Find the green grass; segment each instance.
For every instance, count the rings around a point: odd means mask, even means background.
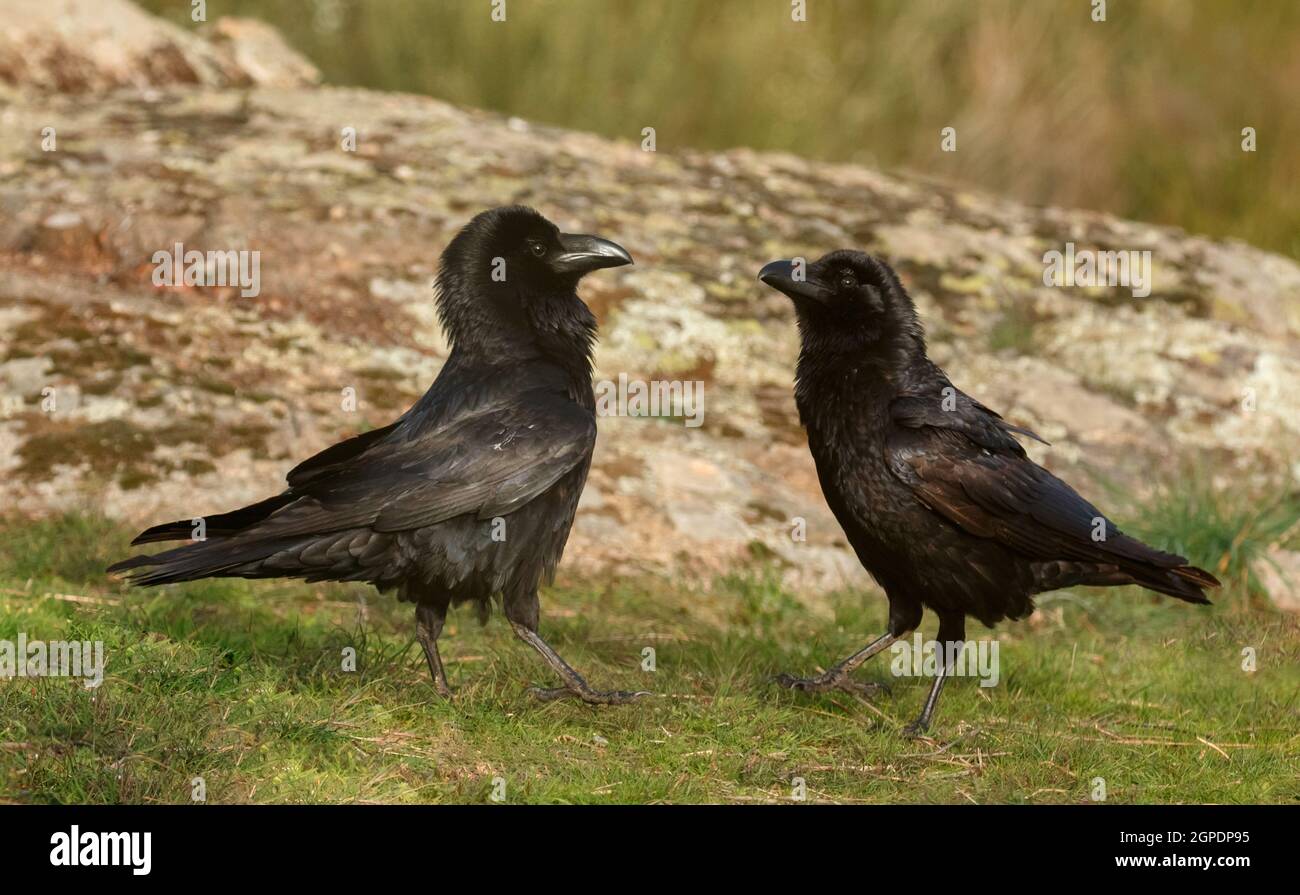
[[[1135,527],[1134,534],[1158,541],[1163,548],[1185,556],[1219,557],[1209,570],[1233,586],[1233,592],[1261,598],[1265,595],[1257,573],[1257,564],[1264,560],[1270,547],[1300,548],[1300,493],[1282,487],[1270,493],[1253,493],[1247,490],[1226,492],[1214,488],[1209,468],[1193,465],[1186,469],[1177,487],[1166,487],[1136,515],[1142,521]]]
[[[24,802],[187,802],[195,776],[205,779],[208,802],[487,802],[496,776],[506,780],[506,802],[789,802],[793,778],[804,777],[809,802],[1084,802],[1100,776],[1111,802],[1284,802],[1299,800],[1300,625],[1240,592],[1224,593],[1213,607],[1192,607],[1131,590],[1080,591],[1048,600],[1033,621],[1000,627],[1001,683],[985,690],[966,679],[949,685],[931,740],[906,740],[898,731],[921,707],[926,681],[890,676],[887,656],[859,671],[863,679],[890,682],[893,694],[870,703],[846,695],[798,696],[773,688],[769,677],[783,670],[812,671],[857,648],[884,627],[884,598],[850,593],[804,603],[784,591],[770,574],[743,571],[706,588],[680,588],[664,582],[570,583],[544,593],[542,633],[597,686],[650,689],[657,695],[631,707],[595,709],[568,703],[536,704],[525,693],[526,684],[551,682],[544,667],[497,616],[483,629],[465,612],[452,616],[441,644],[458,697],[451,704],[435,698],[412,634],[411,608],[359,587],[223,581],[144,591],[125,589],[97,571],[127,550],[124,531],[96,518],[73,516],[36,522],[9,519],[0,532],[0,638],[103,640],[107,657],[107,679],[94,691],[66,678],[0,680],[0,799]],[[345,647],[357,649],[357,672],[340,670]],[[1241,651],[1257,650],[1258,670],[1243,672]],[[657,671],[640,670],[645,647],[656,649]]]

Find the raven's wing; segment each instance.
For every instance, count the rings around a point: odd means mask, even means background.
[[[591,456],[596,435],[594,414],[556,395],[537,392],[480,403],[433,428],[403,434],[398,423],[354,437],[322,451],[290,472],[287,491],[252,505],[203,519],[208,538],[244,542],[305,536],[366,527],[378,532],[392,532],[434,524],[470,512],[484,519],[507,514],[525,505]],[[135,544],[192,538],[192,519],[153,526],[135,539]]]
[[[305,481],[276,497],[213,519],[226,520],[207,531],[212,536],[152,555],[131,557],[109,568],[110,572],[132,572],[132,583],[149,585],[231,574],[246,577],[306,577],[310,580],[381,580],[401,563],[391,534],[432,525],[469,513],[482,520],[513,512],[547,491],[566,475],[589,464],[597,430],[594,414],[553,393],[535,391],[481,403],[426,430],[397,429],[342,460],[339,452],[313,468]],[[189,524],[175,523],[150,541],[190,536]]]
[[[886,443],[887,460],[896,476],[909,486],[920,501],[973,536],[993,539],[1029,558],[1041,560],[1070,560],[1127,565],[1135,564],[1171,568],[1186,564],[1182,557],[1157,551],[1120,532],[1100,511],[1060,479],[1028,458],[1010,433],[1020,431],[971,398],[944,406],[940,398],[904,397],[891,404],[892,431]]]
[[[400,423],[401,419],[392,424],[357,435],[327,448],[294,467],[287,475],[289,489],[275,496],[229,512],[203,517],[205,537],[229,537],[256,526],[281,509],[292,504],[298,496],[294,489],[305,485],[315,479],[344,469],[347,465],[383,443]],[[132,545],[156,542],[189,539],[194,533],[196,520],[185,519],[156,525],[142,532],[131,541]]]
[[[543,493],[565,475],[590,459],[597,430],[593,413],[559,397],[527,395],[520,400],[503,400],[478,407],[435,429],[406,439],[390,436],[346,460],[324,464],[293,490],[296,499],[238,537],[288,537],[367,527],[377,532],[395,532],[432,525],[468,513],[484,519],[509,514]]]
[[[905,395],[894,400],[891,405],[891,418],[896,425],[911,428],[933,427],[951,429],[961,433],[979,446],[993,450],[1004,450],[1023,457],[1024,453],[1012,433],[1032,438],[1044,444],[1048,443],[1031,430],[1009,424],[998,414],[944,381],[931,395]]]
[[[400,419],[389,425],[368,431],[342,441],[323,450],[295,466],[287,475],[287,482],[291,488],[304,485],[316,478],[339,470],[388,438],[401,421]]]

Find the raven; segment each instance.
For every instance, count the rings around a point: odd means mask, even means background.
[[[284,492],[248,506],[203,519],[205,540],[191,539],[196,526],[186,519],[150,528],[133,540],[135,544],[191,538],[190,544],[116,563],[109,572],[131,572],[134,585],[154,585],[213,577],[272,578],[369,582],[415,605],[417,634],[438,693],[451,694],[436,643],[450,605],[473,603],[484,621],[495,598],[516,634],[540,653],[563,681],[564,687],[531,691],[542,700],[573,695],[591,704],[625,703],[644,693],[594,691],[538,634],[538,583],[551,580],[565,544],[590,467],[597,428],[591,377],[596,320],[575,289],[587,272],[633,263],[631,256],[618,244],[592,236],[565,234],[535,210],[516,205],[488,210],[474,217],[445,248],[436,282],[438,313],[452,350],[430,389],[394,423],[335,444],[291,469]]]
[[[810,263],[776,260],[761,269],[758,279],[788,296],[794,304],[801,340],[794,393],[825,498],[864,567],[884,589],[889,602],[888,632],[816,678],[779,677],[780,684],[803,691],[846,690],[865,693],[874,688],[848,679],[854,669],[918,627],[926,606],[938,616],[939,655],[958,656],[968,615],[988,625],[1029,615],[1035,594],[1078,585],[1111,586],[1133,584],[1192,603],[1208,603],[1202,588],[1219,586],[1218,579],[1179,556],[1158,551],[1125,534],[1068,485],[1028,458],[1015,435],[1042,441],[954,387],[944,372],[928,359],[922,326],[910,297],[889,265],[861,252],[840,249]],[[928,727],[952,664],[941,662],[923,710],[905,732],[916,736]]]

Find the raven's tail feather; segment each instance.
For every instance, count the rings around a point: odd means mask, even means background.
[[[259,570],[259,563],[281,550],[285,544],[277,542],[235,543],[221,539],[195,542],[151,555],[138,555],[114,564],[106,569],[109,574],[128,573],[130,584],[138,586],[149,586],[195,580],[212,577],[275,577],[286,574],[283,570]]]
[[[229,537],[263,521],[277,510],[291,502],[295,498],[287,492],[230,512],[201,518],[206,537]],[[193,537],[198,519],[169,522],[151,527],[137,536],[131,543],[135,545],[164,541],[189,539]]]
[[[257,565],[285,546],[283,541],[272,538],[264,540],[236,539],[237,535],[247,532],[295,499],[287,492],[229,512],[190,520],[179,520],[154,526],[142,532],[132,541],[133,545],[186,539],[189,543],[152,555],[138,555],[114,564],[106,569],[109,574],[129,573],[129,580],[133,585],[147,586],[213,577],[274,577],[271,571],[262,572]]]
[[[1172,570],[1173,574],[1203,588],[1221,588],[1221,582],[1213,574],[1194,566],[1186,565]]]
[[[381,586],[401,577],[402,566],[391,561],[401,553],[392,534],[374,532],[367,528],[307,534],[277,535],[256,526],[235,537],[220,537],[192,542],[151,555],[134,556],[108,567],[111,574],[126,573],[132,585],[149,586],[216,577],[256,579],[267,578],[298,578],[308,581],[369,581]]]
[[[1189,564],[1185,557],[1158,549],[1117,531],[1107,539],[1105,546],[1119,570],[1127,574],[1133,583],[1151,590],[1195,604],[1210,604],[1203,589],[1221,587],[1220,581],[1208,572]]]
[[[1137,585],[1193,604],[1210,604],[1203,589],[1221,587],[1220,581],[1211,574],[1199,568],[1186,564],[1186,559],[1168,554],[1169,559],[1178,562],[1144,563],[1131,562],[1119,563],[1104,563],[1059,561],[1039,564],[1034,570],[1040,592],[1079,585],[1104,587],[1111,586]]]
[[[1221,587],[1219,580],[1205,570],[1189,565],[1182,565],[1174,568],[1158,568],[1137,570],[1127,569],[1134,583],[1151,590],[1195,604],[1209,604],[1210,600],[1206,597],[1204,589]]]

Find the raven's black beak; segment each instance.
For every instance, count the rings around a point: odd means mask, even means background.
[[[621,266],[633,263],[633,259],[625,249],[615,243],[595,236],[576,234],[559,234],[559,241],[562,251],[551,257],[549,264],[556,273],[581,275],[599,269]]]
[[[805,299],[823,303],[829,301],[832,295],[831,290],[806,277],[806,264],[798,265],[794,260],[780,260],[767,263],[759,273],[760,281],[794,299]]]

